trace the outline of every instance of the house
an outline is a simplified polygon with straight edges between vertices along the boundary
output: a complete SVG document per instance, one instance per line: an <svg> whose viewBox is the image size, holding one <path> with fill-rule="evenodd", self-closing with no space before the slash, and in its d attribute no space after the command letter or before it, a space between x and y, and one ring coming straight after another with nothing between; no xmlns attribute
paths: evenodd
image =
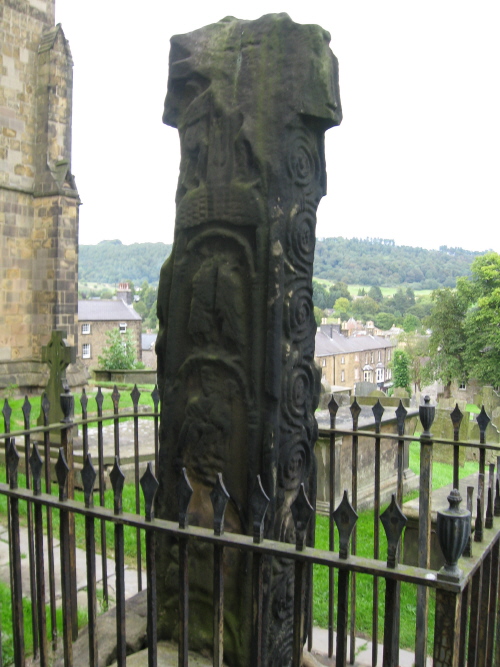
<svg viewBox="0 0 500 667"><path fill-rule="evenodd" d="M137 360L142 360L142 346L141 342L142 318L132 307L120 299L112 300L94 300L79 300L78 305L79 335L79 354L84 364L88 367L96 367L98 363L98 358L102 353L107 344L107 332L118 328L122 334L128 331L132 332L135 343Z"/></svg>
<svg viewBox="0 0 500 667"><path fill-rule="evenodd" d="M145 365L147 369L157 370L157 358L155 349L155 345L157 337L156 333L147 332L142 334L141 338L142 344L142 360Z"/></svg>
<svg viewBox="0 0 500 667"><path fill-rule="evenodd" d="M353 389L358 382L367 382L376 383L380 389L384 389L391 385L392 370L389 365L391 360L395 344L389 340L378 336L369 335L352 337L348 338L340 334L332 328L322 326L316 333L315 346L315 360L322 372L322 382L331 386Z"/></svg>

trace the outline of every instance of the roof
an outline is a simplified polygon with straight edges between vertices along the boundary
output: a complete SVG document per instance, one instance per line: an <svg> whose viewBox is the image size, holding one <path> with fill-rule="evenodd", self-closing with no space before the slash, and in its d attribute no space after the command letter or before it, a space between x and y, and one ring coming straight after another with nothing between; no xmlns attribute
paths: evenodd
<svg viewBox="0 0 500 667"><path fill-rule="evenodd" d="M156 341L157 335L156 333L144 333L142 334L141 335L141 346L143 351L146 351L152 349Z"/></svg>
<svg viewBox="0 0 500 667"><path fill-rule="evenodd" d="M78 301L78 319L80 322L89 321L142 321L141 316L130 306L126 304L121 300L95 300L91 299Z"/></svg>
<svg viewBox="0 0 500 667"><path fill-rule="evenodd" d="M377 336L367 335L362 337L348 338L334 331L331 337L326 334L322 331L318 330L315 338L315 357L330 356L346 353L362 352L395 347L395 344L387 339Z"/></svg>

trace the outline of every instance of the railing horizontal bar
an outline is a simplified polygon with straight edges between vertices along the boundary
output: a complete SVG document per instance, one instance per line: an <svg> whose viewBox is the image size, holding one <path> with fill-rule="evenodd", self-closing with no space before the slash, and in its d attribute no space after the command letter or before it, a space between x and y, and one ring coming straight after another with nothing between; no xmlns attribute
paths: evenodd
<svg viewBox="0 0 500 667"><path fill-rule="evenodd" d="M70 426L81 426L102 423L106 421L121 420L129 419L135 416L144 417L159 417L159 412L151 411L138 413L125 410L117 415L111 412L100 417L96 415L83 419L75 419L71 422ZM23 430L9 431L5 433L0 433L0 440L4 440L8 438L19 438L26 435L30 435L52 431L65 429L68 427L68 423L55 422L46 426L33 426L29 429Z"/></svg>
<svg viewBox="0 0 500 667"><path fill-rule="evenodd" d="M152 411L139 413L129 412L124 412L117 415L110 413L101 417L95 416L85 419L76 419L70 423L74 426L82 426L88 424L97 424L106 421L112 421L117 418L121 420L129 419L134 417L134 415L142 417L158 417L160 413ZM68 425L57 422L46 426L34 426L27 430L22 430L12 431L5 433L0 433L0 440L5 440L9 438L18 438L29 434L34 435L39 433L42 434L48 431L61 430ZM471 447L480 450L488 450L500 452L500 445L485 444L475 440L456 442L451 439L440 438L432 436L432 442L435 444L443 444L452 446L467 447ZM373 431L341 429L318 429L319 437L324 438L328 438L331 434L338 435L345 435L349 436L356 435L373 439L375 435ZM419 436L405 435L401 435L390 433L382 433L382 439L387 440L404 441L411 442L420 440Z"/></svg>
<svg viewBox="0 0 500 667"><path fill-rule="evenodd" d="M459 562L466 576L458 582L437 581L436 573L423 568L401 565L395 569L387 568L386 562L352 555L347 559L341 559L338 554L309 547L302 551L297 551L294 545L267 539L260 543L254 543L251 536L234 533L226 533L220 536L216 535L209 529L193 526L181 530L177 522L158 519L148 522L138 515L125 513L116 516L113 510L96 506L87 509L82 502L67 500L61 503L57 497L44 494L34 496L32 492L23 488L11 489L4 483L0 483L0 494L26 501L37 503L119 524L166 533L176 537L193 538L209 543L223 545L232 548L269 555L274 555L344 570L348 570L426 586L456 592L461 591L467 583L467 579L480 563L465 560ZM493 543L499 536L492 531L487 531L485 541L478 545L479 558L491 548Z"/></svg>
<svg viewBox="0 0 500 667"><path fill-rule="evenodd" d="M471 447L480 450L485 450L500 451L500 445L486 444L476 440L462 441L458 443L453 440L442 438L432 436L432 444L443 444L452 446L467 447ZM318 429L319 438L328 438L331 434L352 436L365 437L372 439L376 438L374 431L339 429L335 428L332 432L330 429ZM381 433L381 440L388 440L414 442L425 441L425 437L413 435L400 435L392 433Z"/></svg>

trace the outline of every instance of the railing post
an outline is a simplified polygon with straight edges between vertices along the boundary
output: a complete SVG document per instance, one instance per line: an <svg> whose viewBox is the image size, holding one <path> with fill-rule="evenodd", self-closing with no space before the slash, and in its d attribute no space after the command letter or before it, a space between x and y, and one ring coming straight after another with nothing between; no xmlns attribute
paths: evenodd
<svg viewBox="0 0 500 667"><path fill-rule="evenodd" d="M178 667L188 667L188 658L189 640L188 635L189 625L189 584L188 539L186 536L179 538L179 636L178 659ZM186 468L182 468L181 474L178 487L179 505L179 528L183 529L187 529L188 525L188 509L193 490L187 476Z"/></svg>
<svg viewBox="0 0 500 667"><path fill-rule="evenodd" d="M329 458L329 550L333 552L335 547L335 539L333 515L336 489L335 485L336 465L336 438L334 430L336 426L336 416L339 406L332 395L328 408L330 416ZM329 594L328 617L328 657L332 659L334 647L333 637L334 635L334 599L335 589L334 570L330 566L329 571Z"/></svg>
<svg viewBox="0 0 500 667"><path fill-rule="evenodd" d="M347 568L340 568L338 575L338 594L337 617L337 642L335 663L337 667L345 667L347 663L347 638L349 586L349 580L350 570ZM333 515L339 534L339 557L344 560L347 560L349 556L349 541L358 517L357 513L349 502L347 491L345 489L342 501L334 512Z"/></svg>
<svg viewBox="0 0 500 667"><path fill-rule="evenodd" d="M73 664L73 654L72 650L73 634L72 620L73 616L73 610L72 601L76 608L76 597L72 593L72 576L74 572L71 566L71 552L70 525L71 513L66 509L64 504L68 499L68 485L70 470L65 459L64 451L61 446L55 469L59 490L59 532L60 554L61 581L63 628L63 641L64 663L65 667Z"/></svg>
<svg viewBox="0 0 500 667"><path fill-rule="evenodd" d="M252 639L252 664L256 667L262 667L264 650L263 643L263 592L264 584L263 559L261 553L255 552L252 557L252 565L253 609L252 620L253 624ZM250 501L253 518L253 542L257 544L263 543L264 535L264 520L266 515L270 500L263 488L260 475L257 475L255 487Z"/></svg>
<svg viewBox="0 0 500 667"><path fill-rule="evenodd" d="M418 567L429 568L430 554L431 516L432 470L432 443L430 430L435 414L435 407L430 405L430 399L427 395L424 399L424 404L419 407L420 420L424 429L420 441L420 479L419 512L418 559ZM428 627L427 621L428 611L428 588L424 586L417 586L417 595L416 633L415 654L415 661L416 667L425 667L426 663Z"/></svg>
<svg viewBox="0 0 500 667"><path fill-rule="evenodd" d="M436 608L434 636L434 644L433 667L458 667L459 663L460 633L456 631L459 626L461 617L461 604L462 598L461 594L439 589L436 592Z"/></svg>
<svg viewBox="0 0 500 667"><path fill-rule="evenodd" d="M74 472L73 439L74 398L67 384L65 390L60 396L60 403L64 416L61 422L64 426L61 430L61 445L68 468L67 485L67 499L74 500ZM71 606L71 620L72 634L73 642L78 638L77 596L76 559L75 521L73 513L68 513L69 565L69 579Z"/></svg>
<svg viewBox="0 0 500 667"><path fill-rule="evenodd" d="M123 667L126 663L126 637L125 626L126 622L125 611L124 550L124 527L123 522L114 522L115 560L116 602L117 657L117 667ZM110 474L110 480L113 488L114 506L114 512L115 516L120 516L123 512L123 508L122 495L125 477L120 467L118 457L115 455L115 462L112 470Z"/></svg>
<svg viewBox="0 0 500 667"><path fill-rule="evenodd" d="M457 565L458 560L462 554L468 541L470 533L470 511L458 508L462 499L458 490L453 488L448 497L449 507L437 513L437 535L445 560L445 564L439 571L437 575L438 580L449 582L459 582L462 576L462 572ZM460 628L462 619L461 614L462 592L444 591L438 588L436 592L436 601L434 643L434 667L458 667L459 663L461 637L456 628Z"/></svg>
<svg viewBox="0 0 500 667"><path fill-rule="evenodd" d="M15 667L24 667L25 663L23 601L22 590L21 563L20 529L19 512L19 502L17 498L11 497L8 502L10 515L10 530L11 588L14 654ZM19 455L16 449L14 439L9 439L6 454L6 462L10 489L18 489L18 475Z"/></svg>
<svg viewBox="0 0 500 667"><path fill-rule="evenodd" d="M156 536L154 531L146 529L146 555L147 577L147 634L148 656L148 667L157 667L157 609L156 586ZM140 481L143 492L145 503L145 518L148 523L154 522L154 498L159 484L153 473L152 463L149 461L146 471Z"/></svg>

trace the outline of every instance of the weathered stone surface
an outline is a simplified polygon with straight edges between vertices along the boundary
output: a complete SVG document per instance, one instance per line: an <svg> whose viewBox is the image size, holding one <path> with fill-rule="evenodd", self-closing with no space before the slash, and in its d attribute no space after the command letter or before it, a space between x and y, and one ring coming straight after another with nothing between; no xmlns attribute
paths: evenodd
<svg viewBox="0 0 500 667"><path fill-rule="evenodd" d="M329 34L317 26L296 24L285 14L274 14L252 22L230 18L171 40L170 73L163 121L180 130L181 154L174 247L161 273L158 302L160 329L157 344L159 385L162 404L159 487L156 512L159 517L177 520L176 487L182 467L186 467L194 492L190 507L190 523L210 527L213 518L209 495L219 471L231 497L226 512L226 531L251 532L249 501L258 473L271 502L265 526L265 536L294 542L295 532L290 508L302 483L314 504L316 467L313 449L317 431L314 415L321 380L313 361L315 326L312 298L312 270L315 241L316 208L326 189L324 131L341 120L336 61L328 46ZM247 558L228 550L225 565L225 658L232 667L251 665L251 566ZM265 565L265 665L285 666L291 663L293 580L293 564L276 560ZM212 616L211 548L190 545L190 647L212 646ZM177 548L171 543L159 549L159 628L164 637L178 636Z"/></svg>
<svg viewBox="0 0 500 667"><path fill-rule="evenodd" d="M147 591L145 590L126 601L126 629L127 655L136 653L144 649L147 643ZM97 619L96 627L98 647L98 667L105 667L113 662L116 658L117 649L116 632L116 606ZM88 625L80 633L78 639L73 645L73 667L89 667ZM64 667L64 658L61 656L54 662L54 667Z"/></svg>

